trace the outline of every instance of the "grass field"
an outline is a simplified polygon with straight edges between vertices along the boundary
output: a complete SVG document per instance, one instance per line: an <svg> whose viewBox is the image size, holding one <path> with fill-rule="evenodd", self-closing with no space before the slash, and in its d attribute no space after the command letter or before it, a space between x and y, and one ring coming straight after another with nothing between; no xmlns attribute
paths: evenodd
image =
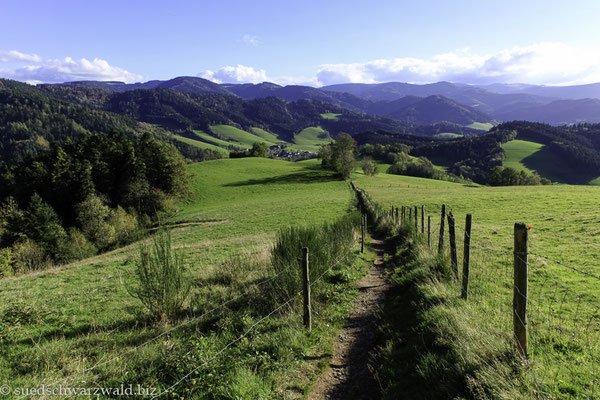
<svg viewBox="0 0 600 400"><path fill-rule="evenodd" d="M568 165L548 149L545 145L529 141L519 140L513 140L503 145L506 156L503 166L510 167L519 170L523 170L529 173L536 172L554 182L578 184L589 184L596 185L600 184L600 177L593 176L582 174L574 170Z"/></svg>
<svg viewBox="0 0 600 400"><path fill-rule="evenodd" d="M493 127L493 124L489 123L485 123L475 122L474 123L467 125L466 126L466 127L479 130L488 131Z"/></svg>
<svg viewBox="0 0 600 400"><path fill-rule="evenodd" d="M226 125L212 125L211 128L214 133L219 137L225 140L233 141L240 145L250 148L256 142L265 142L268 146L274 145L279 141L275 140L269 140L263 137L268 132L262 131L261 135L263 136L259 136L232 126ZM274 134L271 138L275 138Z"/></svg>
<svg viewBox="0 0 600 400"><path fill-rule="evenodd" d="M208 149L217 151L225 157L229 157L229 151L222 147L209 143L199 140L192 139L185 137L174 135L173 137L177 140L191 145L203 149Z"/></svg>
<svg viewBox="0 0 600 400"><path fill-rule="evenodd" d="M0 346L0 382L10 382L12 386L35 387L61 380L64 386L115 387L122 383L163 388L214 354L230 340L258 321L262 311L254 308L258 294L252 295L241 303L235 302L204 321L186 326L140 348L134 348L168 328L149 324L140 303L126 292L123 283L131 280L131 258L137 255L137 245L130 246L55 269L2 280L0 295ZM168 222L177 248L184 252L193 279L193 295L186 313L198 315L231 298L273 273L266 266L275 234L281 227L313 225L331 221L347 213L352 206L353 196L347 183L332 179L331 173L322 170L314 160L295 163L258 158L205 161L190 166L194 184L192 197L180 206L180 212ZM275 315L254 332L249 340L242 341L181 385L188 398L208 393L217 398L297 398L324 365L334 331L340 326L355 291L337 283L326 290L333 306L324 309L318 308L313 333L307 336L302 329L300 311ZM92 367L129 350L133 352L90 371ZM355 268L343 273L355 280L363 270ZM231 263L232 257L253 260L251 265Z"/></svg>
<svg viewBox="0 0 600 400"><path fill-rule="evenodd" d="M463 135L449 132L444 132L442 133L441 133L434 135L434 137L442 139L453 139L463 137Z"/></svg>
<svg viewBox="0 0 600 400"><path fill-rule="evenodd" d="M325 119L336 120L338 119L340 115L343 115L339 113L323 113L325 114L321 114L321 117Z"/></svg>
<svg viewBox="0 0 600 400"><path fill-rule="evenodd" d="M251 130L253 134L271 143L274 143L285 142L281 140L275 134L268 132L260 128L253 127Z"/></svg>
<svg viewBox="0 0 600 400"><path fill-rule="evenodd" d="M332 140L328 133L321 127L310 127L304 129L294 137L294 143L305 148L309 148L313 151L317 151L320 145L327 144L332 142Z"/></svg>
<svg viewBox="0 0 600 400"><path fill-rule="evenodd" d="M529 387L543 387L551 393L550 398L593 398L599 394L600 326L599 308L593 305L600 305L600 270L597 260L600 250L600 215L595 201L600 195L600 188L593 186L574 186L564 185L521 187L475 187L447 182L391 175L380 175L370 178L359 176L355 182L385 207L425 205L426 214L432 216L433 244L437 245L441 203L445 203L456 217L459 255L461 261L462 239L465 213L473 214L471 284L473 309L477 317L472 323L491 324L506 336L509 350L512 331L511 306L512 302L513 226L514 222L524 222L532 227L529 234L530 268L530 356L533 373L525 374ZM573 267L588 274L579 273L567 267ZM457 297L460 292L458 286L454 289ZM549 259L559 261L562 266Z"/></svg>

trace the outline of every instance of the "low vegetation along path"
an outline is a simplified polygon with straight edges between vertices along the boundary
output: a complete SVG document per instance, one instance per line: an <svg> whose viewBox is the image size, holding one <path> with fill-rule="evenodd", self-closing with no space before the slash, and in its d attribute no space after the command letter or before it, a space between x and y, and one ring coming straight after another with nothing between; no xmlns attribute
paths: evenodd
<svg viewBox="0 0 600 400"><path fill-rule="evenodd" d="M373 266L365 277L360 280L357 285L361 292L355 300L347 322L333 346L333 356L329 367L321 376L308 396L308 400L333 399L372 399L379 398L379 387L369 367L371 353L376 345L377 329L377 311L389 287L388 278L385 269L384 255L388 252L387 242L373 237L371 242L377 256Z"/></svg>

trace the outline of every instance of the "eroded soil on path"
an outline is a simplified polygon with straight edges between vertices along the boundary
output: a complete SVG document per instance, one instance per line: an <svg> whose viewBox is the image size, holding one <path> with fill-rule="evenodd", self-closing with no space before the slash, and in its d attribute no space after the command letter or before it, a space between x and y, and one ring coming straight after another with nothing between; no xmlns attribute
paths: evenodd
<svg viewBox="0 0 600 400"><path fill-rule="evenodd" d="M386 293L390 286L388 282L388 276L385 271L384 256L388 250L387 244L384 240L373 238L371 244L377 255L375 263L366 275L357 283L360 293L355 300L353 307L343 331L339 334L333 347L333 356L329 367L321 376L307 397L310 400L330 399L334 400L367 399L371 400L380 398L380 391L379 386L369 366L372 352L376 346L378 317L377 313Z"/></svg>

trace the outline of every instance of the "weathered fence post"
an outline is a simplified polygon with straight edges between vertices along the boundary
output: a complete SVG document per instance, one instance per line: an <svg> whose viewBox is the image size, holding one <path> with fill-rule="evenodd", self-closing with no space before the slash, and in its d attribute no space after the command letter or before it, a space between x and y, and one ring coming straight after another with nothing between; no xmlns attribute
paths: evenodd
<svg viewBox="0 0 600 400"><path fill-rule="evenodd" d="M366 214L362 214L361 217L361 253L364 253L364 243L365 237L366 223L365 218Z"/></svg>
<svg viewBox="0 0 600 400"><path fill-rule="evenodd" d="M526 359L528 356L528 345L527 343L528 335L527 304L528 294L528 231L527 226L523 223L515 223L514 228L514 279L513 302L513 321L516 351L519 356Z"/></svg>
<svg viewBox="0 0 600 400"><path fill-rule="evenodd" d="M399 225L400 222L399 217L399 211L398 207L396 207L395 214L395 224L398 225Z"/></svg>
<svg viewBox="0 0 600 400"><path fill-rule="evenodd" d="M400 220L401 225L404 223L405 219L405 206L402 206L401 211L401 222Z"/></svg>
<svg viewBox="0 0 600 400"><path fill-rule="evenodd" d="M458 265L457 254L456 238L455 229L455 220L452 212L450 211L448 215L449 238L450 242L450 249L451 261L452 267L454 271L455 277L457 280L459 277Z"/></svg>
<svg viewBox="0 0 600 400"><path fill-rule="evenodd" d="M413 223L412 222L412 207L410 207L409 210L409 224Z"/></svg>
<svg viewBox="0 0 600 400"><path fill-rule="evenodd" d="M424 211L424 205L422 205L421 208L421 231L424 235L425 231L425 224L424 220L425 216Z"/></svg>
<svg viewBox="0 0 600 400"><path fill-rule="evenodd" d="M469 273L470 265L470 247L471 237L472 215L467 213L466 218L465 226L464 245L463 264L462 279L462 286L461 297L466 300L468 299Z"/></svg>
<svg viewBox="0 0 600 400"><path fill-rule="evenodd" d="M302 260L303 270L304 292L304 325L310 332L312 323L311 308L310 300L311 296L310 291L310 284L309 263L308 259L309 249L305 246L302 250L303 255Z"/></svg>
<svg viewBox="0 0 600 400"><path fill-rule="evenodd" d="M442 203L441 214L441 218L439 235L438 248L438 254L442 254L443 252L444 240L445 222L446 210L446 205Z"/></svg>
<svg viewBox="0 0 600 400"><path fill-rule="evenodd" d="M431 248L431 216L428 216L428 231L427 229L428 235L428 247Z"/></svg>
<svg viewBox="0 0 600 400"><path fill-rule="evenodd" d="M414 207L415 223L415 233L418 234L418 207L416 206Z"/></svg>

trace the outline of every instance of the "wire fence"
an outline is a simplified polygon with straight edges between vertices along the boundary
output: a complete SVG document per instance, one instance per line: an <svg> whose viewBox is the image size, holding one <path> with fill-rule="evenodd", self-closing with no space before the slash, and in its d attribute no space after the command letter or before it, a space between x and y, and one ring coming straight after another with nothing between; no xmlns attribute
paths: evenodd
<svg viewBox="0 0 600 400"><path fill-rule="evenodd" d="M558 256L544 254L548 251L531 240L527 252L520 252L513 248L509 250L506 243L490 240L489 231L479 235L477 230L470 234L456 222L456 250L459 260L464 260L464 251L469 252L468 301L483 317L483 323L503 337L508 347L513 349L516 357L523 365L524 379L532 389L532 397L541 399L572 398L600 399L600 269L580 266L572 262L565 262ZM440 228L442 224L440 208L426 211L440 223L432 224L430 234L433 248L437 248ZM586 246L586 254L600 255L600 246L588 240L582 240L577 244ZM524 289L517 278L519 265L526 265L528 276ZM445 228L444 253L451 253L449 237L450 230ZM411 216L401 221L414 229L414 210ZM526 313L522 315L516 304L524 298ZM461 280L465 279L464 275L456 280L457 295L460 294ZM469 238L470 246L465 250L461 238ZM526 340L522 341L518 332L525 332ZM445 226L449 226L446 215ZM458 271L462 269L459 261ZM420 221L417 228L421 231Z"/></svg>
<svg viewBox="0 0 600 400"><path fill-rule="evenodd" d="M189 327L205 319L212 314L246 297L252 293L266 290L277 283L277 279L284 274L289 273L291 268L295 268L295 265L287 265L272 276L253 284L241 293L215 306L199 315L191 317L130 348L119 353L107 359L99 360L93 365L82 370L82 374L87 374L99 368L117 361L123 361L135 355L143 348L185 327ZM156 398L166 395L195 373L222 355L230 348L253 332L260 324L287 306L291 307L294 301L300 299L300 293L295 293L286 300L278 302L276 307L255 322L239 336L225 345L209 358L189 371L166 389L152 398ZM354 243L345 253L322 271L318 271L318 275L311 280L309 286L313 287L342 262L348 259L353 252L352 248L356 245ZM59 384L73 383L79 381L83 383L83 379L75 379L69 376L44 385L45 388L50 388ZM334 249L323 243L329 253L333 254ZM31 394L25 394L17 399L20 400L31 396Z"/></svg>

